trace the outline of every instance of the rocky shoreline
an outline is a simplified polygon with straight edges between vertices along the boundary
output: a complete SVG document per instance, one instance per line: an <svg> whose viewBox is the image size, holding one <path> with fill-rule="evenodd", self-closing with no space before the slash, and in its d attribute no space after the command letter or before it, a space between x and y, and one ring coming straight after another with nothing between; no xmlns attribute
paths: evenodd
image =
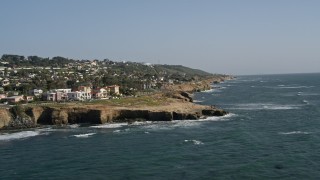
<svg viewBox="0 0 320 180"><path fill-rule="evenodd" d="M0 109L0 129L16 129L36 127L40 125L59 125L85 123L94 124L100 124L116 122L126 122L130 123L134 121L161 121L184 120L193 120L205 118L209 116L222 116L228 113L224 110L209 106L194 104L191 93L211 89L211 83L218 83L222 81L230 79L232 77L227 76L225 77L213 78L201 81L169 86L160 93L152 95L151 99L164 99L161 104L155 106L141 105L131 105L113 106L101 104L87 104L81 103L69 105L60 105L56 106L50 105L28 106L15 106L8 109L4 108Z"/></svg>

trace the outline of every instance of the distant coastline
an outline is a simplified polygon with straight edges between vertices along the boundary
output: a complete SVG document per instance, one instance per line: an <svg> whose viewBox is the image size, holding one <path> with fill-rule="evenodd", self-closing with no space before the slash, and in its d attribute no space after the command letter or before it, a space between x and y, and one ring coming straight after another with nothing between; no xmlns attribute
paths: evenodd
<svg viewBox="0 0 320 180"><path fill-rule="evenodd" d="M231 76L222 76L220 77L213 77L200 81L196 81L175 85L168 86L159 93L137 97L126 98L119 100L112 100L96 102L54 103L56 104L42 105L21 105L8 108L4 108L0 109L0 129L14 129L31 128L43 125L60 125L84 123L96 124L100 124L118 122L126 122L130 123L134 121L163 121L196 119L200 119L209 116L222 116L228 113L227 112L212 106L206 106L193 103L192 92L201 91L211 89L211 83L217 83L234 78Z"/></svg>
<svg viewBox="0 0 320 180"><path fill-rule="evenodd" d="M0 60L0 99L1 103L0 110L0 129L15 129L36 127L40 125L60 125L82 123L99 124L117 122L148 121L164 121L205 118L207 116L220 116L228 113L212 106L204 106L193 103L192 93L211 89L211 83L218 83L232 78L232 76L218 74L214 74L180 65L167 65L131 62L127 61L118 62L107 59L101 60L76 60L58 56L51 58L44 58L36 56L27 56L3 54Z"/></svg>

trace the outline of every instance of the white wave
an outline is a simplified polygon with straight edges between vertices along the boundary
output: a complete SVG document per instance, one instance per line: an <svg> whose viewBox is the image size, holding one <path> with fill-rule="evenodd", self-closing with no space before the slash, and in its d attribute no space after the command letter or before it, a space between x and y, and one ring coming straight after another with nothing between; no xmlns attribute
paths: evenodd
<svg viewBox="0 0 320 180"><path fill-rule="evenodd" d="M151 121L136 121L130 124L131 125L136 126L150 124L154 122Z"/></svg>
<svg viewBox="0 0 320 180"><path fill-rule="evenodd" d="M203 102L202 100L193 100L194 103L198 103Z"/></svg>
<svg viewBox="0 0 320 180"><path fill-rule="evenodd" d="M223 92L219 89L216 89L212 92L217 93Z"/></svg>
<svg viewBox="0 0 320 180"><path fill-rule="evenodd" d="M42 132L50 132L57 131L57 129L53 129L50 127L46 128L37 129L37 131Z"/></svg>
<svg viewBox="0 0 320 180"><path fill-rule="evenodd" d="M201 125L201 122L210 121L227 121L231 119L229 118L236 116L236 114L230 113L229 114L222 116L210 116L204 119L190 120L173 120L172 123L174 123L170 126L175 127L192 127Z"/></svg>
<svg viewBox="0 0 320 180"><path fill-rule="evenodd" d="M0 134L0 141L8 141L12 140L23 139L36 136L41 135L40 131L21 131L23 132L8 133Z"/></svg>
<svg viewBox="0 0 320 180"><path fill-rule="evenodd" d="M72 136L79 138L88 138L88 137L93 135L97 133L85 133L87 134L82 134L74 135Z"/></svg>
<svg viewBox="0 0 320 180"><path fill-rule="evenodd" d="M255 103L250 103L246 104L240 104L234 105L235 107L228 108L228 109L245 110L288 110L294 109L298 109L302 108L300 106L302 105L287 105L273 104Z"/></svg>
<svg viewBox="0 0 320 180"><path fill-rule="evenodd" d="M292 131L290 132L280 132L278 133L282 135L286 135L299 134L310 134L310 132L298 131Z"/></svg>
<svg viewBox="0 0 320 180"><path fill-rule="evenodd" d="M120 130L115 130L112 132L116 133L120 133L122 131Z"/></svg>
<svg viewBox="0 0 320 180"><path fill-rule="evenodd" d="M311 88L315 86L281 86L283 87L278 87L276 88L283 89L296 89L307 88Z"/></svg>
<svg viewBox="0 0 320 180"><path fill-rule="evenodd" d="M320 96L320 94L318 93L308 93L298 92L298 94L296 95L303 96Z"/></svg>
<svg viewBox="0 0 320 180"><path fill-rule="evenodd" d="M78 124L70 124L72 125L68 125L68 127L74 129L75 128L79 128L81 126Z"/></svg>
<svg viewBox="0 0 320 180"><path fill-rule="evenodd" d="M212 89L203 91L201 92L208 93L214 92L214 89Z"/></svg>
<svg viewBox="0 0 320 180"><path fill-rule="evenodd" d="M162 122L158 121L160 122L153 122L149 124L145 124L141 126L141 128L146 129L149 131L153 131L166 130L171 130L175 128L171 121L166 122Z"/></svg>
<svg viewBox="0 0 320 180"><path fill-rule="evenodd" d="M174 128L178 127L181 128L185 128L198 126L200 125L199 120L174 120L170 126Z"/></svg>
<svg viewBox="0 0 320 180"><path fill-rule="evenodd" d="M301 108L295 105L266 105L262 107L264 108L262 109L273 110L286 110L295 109L299 109Z"/></svg>
<svg viewBox="0 0 320 180"><path fill-rule="evenodd" d="M309 101L305 100L303 100L303 103L308 104L309 104Z"/></svg>
<svg viewBox="0 0 320 180"><path fill-rule="evenodd" d="M238 116L237 115L233 113L229 113L223 116L210 116L205 119L196 120L199 121L223 121L228 120L232 117Z"/></svg>
<svg viewBox="0 0 320 180"><path fill-rule="evenodd" d="M224 116L214 117L207 117L206 119L190 120L182 120L162 121L151 121L135 122L129 125L132 126L134 126L148 130L144 133L148 133L148 131L168 130L172 130L176 128L186 128L193 127L201 125L201 122L208 121L225 121L230 120L231 116L232 117L237 115L231 113ZM128 128L124 130L122 131L130 131L130 129ZM117 130L116 130L113 132L121 132Z"/></svg>
<svg viewBox="0 0 320 180"><path fill-rule="evenodd" d="M128 123L109 123L105 124L93 126L89 126L92 128L118 128L128 125Z"/></svg>
<svg viewBox="0 0 320 180"><path fill-rule="evenodd" d="M236 81L231 81L228 83L236 83L238 81L244 82L253 82L258 81L258 79L254 79L248 80L246 79L242 80L244 79L239 79Z"/></svg>
<svg viewBox="0 0 320 180"><path fill-rule="evenodd" d="M194 144L195 145L200 145L204 144L204 143L198 140L184 140L184 142L190 142Z"/></svg>

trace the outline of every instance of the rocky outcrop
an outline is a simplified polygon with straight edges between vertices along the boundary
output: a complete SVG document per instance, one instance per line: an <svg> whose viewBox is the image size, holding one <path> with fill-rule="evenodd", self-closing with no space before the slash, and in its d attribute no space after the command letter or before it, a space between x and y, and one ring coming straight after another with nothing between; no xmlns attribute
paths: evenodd
<svg viewBox="0 0 320 180"><path fill-rule="evenodd" d="M167 91L164 95L167 97L176 99L180 99L187 102L193 102L193 99L191 94L184 91L179 92L171 91Z"/></svg>
<svg viewBox="0 0 320 180"><path fill-rule="evenodd" d="M32 118L27 115L24 110L21 106L15 106L15 107L3 109L0 109L0 130L1 128L10 129L16 129L29 128L36 127L36 125Z"/></svg>
<svg viewBox="0 0 320 180"><path fill-rule="evenodd" d="M200 118L201 116L202 118L202 114L200 112L190 113L189 113L173 112L173 120L195 120Z"/></svg>
<svg viewBox="0 0 320 180"><path fill-rule="evenodd" d="M168 85L164 87L163 86L164 90L178 92L186 92L190 93L202 91L208 90L212 89L211 84L214 84L225 81L226 80L233 79L233 77L231 76L216 76L218 77L214 77L199 81L188 82L186 83L174 85Z"/></svg>
<svg viewBox="0 0 320 180"><path fill-rule="evenodd" d="M220 109L204 109L203 111L202 109L202 114L205 116L223 116L227 114L228 112L225 111Z"/></svg>
<svg viewBox="0 0 320 180"><path fill-rule="evenodd" d="M181 112L173 110L166 110L160 111L141 109L109 109L108 107L104 108L92 109L90 107L80 108L73 108L67 107L63 108L41 107L28 107L26 108L20 108L18 113L16 109L14 110L0 109L0 128L6 127L13 128L21 128L34 127L38 125L57 125L81 123L100 124L111 122L120 122L143 121L160 121L183 120L193 120L198 119L204 116L221 116L226 114L226 112L222 110L216 109L200 109L189 112Z"/></svg>
<svg viewBox="0 0 320 180"><path fill-rule="evenodd" d="M1 108L0 111L0 128L23 128L34 127L38 125L57 125L81 123L100 124L112 122L121 122L142 121L160 121L183 120L194 120L208 116L222 116L228 113L227 112L213 107L193 104L192 94L191 93L200 90L210 89L213 82L220 82L224 80L223 78L219 79L215 78L197 82L192 82L179 85L171 86L154 99L168 98L158 106L154 107L145 106L137 107L125 107L96 105L91 106L82 104L81 107L78 107L79 103L73 106L27 106L15 106L9 109Z"/></svg>
<svg viewBox="0 0 320 180"><path fill-rule="evenodd" d="M9 124L12 120L13 119L11 114L9 110L10 109L6 109L2 108L0 110L0 128L2 128L9 125Z"/></svg>
<svg viewBox="0 0 320 180"><path fill-rule="evenodd" d="M183 91L179 93L181 94L180 95L184 97L186 99L187 99L188 102L193 102L193 99L191 94L187 92Z"/></svg>

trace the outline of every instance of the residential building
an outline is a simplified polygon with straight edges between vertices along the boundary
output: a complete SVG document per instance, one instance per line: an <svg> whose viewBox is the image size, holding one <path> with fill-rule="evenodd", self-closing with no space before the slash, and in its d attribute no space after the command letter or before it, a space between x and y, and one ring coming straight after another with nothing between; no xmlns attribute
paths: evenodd
<svg viewBox="0 0 320 180"><path fill-rule="evenodd" d="M90 100L92 98L91 93L89 93L82 91L74 91L76 92L71 92L67 93L68 99L69 100L82 101L86 100Z"/></svg>
<svg viewBox="0 0 320 180"><path fill-rule="evenodd" d="M1 85L4 86L8 86L10 83L11 82L7 79L3 79L5 80L2 80Z"/></svg>
<svg viewBox="0 0 320 180"><path fill-rule="evenodd" d="M107 88L97 88L93 90L92 93L92 98L101 99L107 98L109 95L109 89Z"/></svg>
<svg viewBox="0 0 320 180"><path fill-rule="evenodd" d="M8 96L5 94L0 94L0 100L6 98Z"/></svg>
<svg viewBox="0 0 320 180"><path fill-rule="evenodd" d="M29 93L31 95L39 97L40 96L43 94L43 90L39 89L32 89L34 90L30 90Z"/></svg>
<svg viewBox="0 0 320 180"><path fill-rule="evenodd" d="M2 99L2 101L5 101L9 103L16 103L21 101L24 100L23 96L10 96L12 97L7 97Z"/></svg>
<svg viewBox="0 0 320 180"><path fill-rule="evenodd" d="M25 99L26 100L29 102L33 101L34 100L34 96L26 96Z"/></svg>
<svg viewBox="0 0 320 180"><path fill-rule="evenodd" d="M82 91L87 93L91 93L92 90L90 86L81 86L77 87L75 91Z"/></svg>
<svg viewBox="0 0 320 180"><path fill-rule="evenodd" d="M58 92L49 91L43 95L44 100L49 101L55 101L59 102L60 101L64 101L68 100L68 98L67 93L56 91Z"/></svg>
<svg viewBox="0 0 320 180"><path fill-rule="evenodd" d="M58 92L67 93L71 92L71 89L53 89L50 91L54 92Z"/></svg>
<svg viewBox="0 0 320 180"><path fill-rule="evenodd" d="M117 85L112 85L114 86L108 86L108 87L110 90L110 94L115 94L116 95L120 94L119 88L121 87Z"/></svg>

